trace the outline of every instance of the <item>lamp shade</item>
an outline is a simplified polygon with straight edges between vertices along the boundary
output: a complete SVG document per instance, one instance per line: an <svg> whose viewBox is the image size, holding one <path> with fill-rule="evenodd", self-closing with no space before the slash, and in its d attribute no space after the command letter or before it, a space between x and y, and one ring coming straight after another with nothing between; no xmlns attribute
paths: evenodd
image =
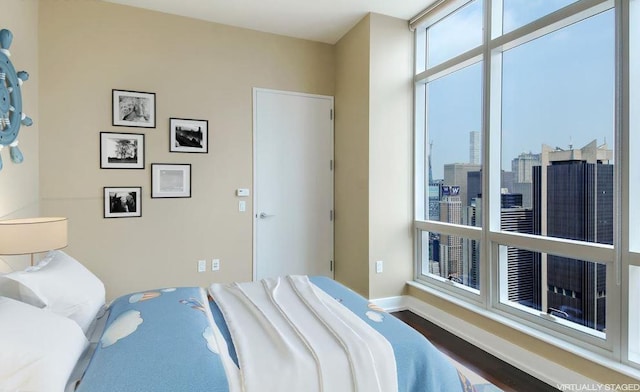
<svg viewBox="0 0 640 392"><path fill-rule="evenodd" d="M67 218L61 217L39 217L37 218L29 218L8 220L0 221L0 255L16 255L40 253L63 248L67 246Z"/></svg>

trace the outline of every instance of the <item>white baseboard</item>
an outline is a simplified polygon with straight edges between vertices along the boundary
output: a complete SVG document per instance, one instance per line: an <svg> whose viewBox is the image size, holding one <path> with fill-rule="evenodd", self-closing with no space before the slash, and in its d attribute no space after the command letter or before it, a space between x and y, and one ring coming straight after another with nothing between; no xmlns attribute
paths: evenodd
<svg viewBox="0 0 640 392"><path fill-rule="evenodd" d="M557 389L562 385L574 384L579 385L594 385L598 383L581 374L560 365L546 358L542 357L476 326L458 318L438 308L411 296L399 296L372 300L375 304L388 311L409 310L427 320L502 360L552 386Z"/></svg>

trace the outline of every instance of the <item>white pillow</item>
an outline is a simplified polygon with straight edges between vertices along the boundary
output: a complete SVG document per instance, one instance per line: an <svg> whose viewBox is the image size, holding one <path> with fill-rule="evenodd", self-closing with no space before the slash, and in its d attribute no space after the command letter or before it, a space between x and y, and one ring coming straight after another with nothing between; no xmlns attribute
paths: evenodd
<svg viewBox="0 0 640 392"><path fill-rule="evenodd" d="M15 281L20 284L20 300L38 307L42 307L61 316L67 317L77 322L84 332L86 332L99 311L105 305L105 288L102 282L79 262L62 251L50 251L43 260L36 266L28 268L26 270L13 272L4 276Z"/></svg>
<svg viewBox="0 0 640 392"><path fill-rule="evenodd" d="M12 299L0 297L0 374L0 391L63 392L68 379L78 359L88 344L83 332L75 322L47 311Z"/></svg>

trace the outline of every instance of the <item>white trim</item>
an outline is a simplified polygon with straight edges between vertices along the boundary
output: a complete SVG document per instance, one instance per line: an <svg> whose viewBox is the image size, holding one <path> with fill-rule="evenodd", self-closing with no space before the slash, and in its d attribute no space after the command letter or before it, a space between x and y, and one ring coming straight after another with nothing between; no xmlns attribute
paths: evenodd
<svg viewBox="0 0 640 392"><path fill-rule="evenodd" d="M474 240L481 240L482 228L473 226L468 226L436 221L414 221L414 229L445 234L452 235Z"/></svg>
<svg viewBox="0 0 640 392"><path fill-rule="evenodd" d="M477 347L552 386L557 387L562 384L600 384L582 374L576 372L546 358L525 349L488 331L450 314L413 296L404 295L393 297L374 299L370 301L390 312L404 310L408 310L452 333ZM459 306L551 345L599 365L636 379L640 379L640 370L624 365L617 361L572 344L535 329L531 328L468 303L450 297L445 299ZM431 290L416 282L408 281L407 284L444 299L443 293Z"/></svg>

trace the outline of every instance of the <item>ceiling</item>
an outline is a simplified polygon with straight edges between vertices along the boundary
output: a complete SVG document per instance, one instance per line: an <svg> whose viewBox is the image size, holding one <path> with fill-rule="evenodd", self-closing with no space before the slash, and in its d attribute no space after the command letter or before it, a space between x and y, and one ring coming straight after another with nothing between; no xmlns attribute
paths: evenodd
<svg viewBox="0 0 640 392"><path fill-rule="evenodd" d="M124 0L104 0L111 2L229 25L287 36L334 44L364 16L371 12L408 20L434 2L436 0L323 0L315 1L293 0Z"/></svg>

